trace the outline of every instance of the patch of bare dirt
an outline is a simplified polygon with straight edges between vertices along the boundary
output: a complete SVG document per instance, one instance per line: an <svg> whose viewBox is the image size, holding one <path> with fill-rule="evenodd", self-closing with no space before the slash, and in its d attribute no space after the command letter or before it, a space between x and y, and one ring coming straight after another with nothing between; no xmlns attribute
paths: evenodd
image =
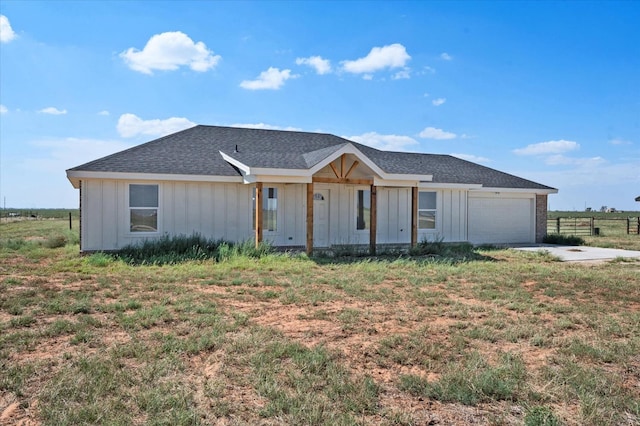
<svg viewBox="0 0 640 426"><path fill-rule="evenodd" d="M34 416L37 404L37 400L30 401L26 400L19 400L14 394L8 393L0 393L0 426L40 426L41 424Z"/></svg>

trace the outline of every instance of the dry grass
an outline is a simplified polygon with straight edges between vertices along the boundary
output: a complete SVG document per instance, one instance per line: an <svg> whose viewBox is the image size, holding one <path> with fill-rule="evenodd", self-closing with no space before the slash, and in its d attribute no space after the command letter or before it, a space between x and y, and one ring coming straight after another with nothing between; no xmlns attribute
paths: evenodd
<svg viewBox="0 0 640 426"><path fill-rule="evenodd" d="M54 249L33 243L35 237L50 238L57 230L11 230L2 225L14 242L0 245L0 424L268 424L453 424L638 424L640 420L640 262L616 262L593 265L563 264L543 256L504 250L478 252L478 260L458 262L429 258L385 258L348 261L272 255L260 259L234 258L220 263L194 262L170 266L131 266L99 256L80 258L74 245Z"/></svg>

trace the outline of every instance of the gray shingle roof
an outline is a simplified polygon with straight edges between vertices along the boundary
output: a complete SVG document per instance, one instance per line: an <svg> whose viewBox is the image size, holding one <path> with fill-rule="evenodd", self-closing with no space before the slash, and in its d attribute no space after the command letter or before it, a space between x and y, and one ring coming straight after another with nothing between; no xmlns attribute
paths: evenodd
<svg viewBox="0 0 640 426"><path fill-rule="evenodd" d="M487 187L549 190L553 188L447 155L390 152L376 149L329 134L199 125L73 168L68 171L112 172L137 173L232 176L239 176L239 171L220 156L220 151L251 167L294 169L308 169L349 143L353 145L384 171L393 174L432 175L435 183L480 184Z"/></svg>

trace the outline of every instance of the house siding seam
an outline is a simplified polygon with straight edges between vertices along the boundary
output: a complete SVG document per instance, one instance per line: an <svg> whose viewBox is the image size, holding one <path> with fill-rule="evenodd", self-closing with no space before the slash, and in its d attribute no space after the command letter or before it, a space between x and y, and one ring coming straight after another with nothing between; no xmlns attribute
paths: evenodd
<svg viewBox="0 0 640 426"><path fill-rule="evenodd" d="M536 194L536 213L535 224L536 222L535 239L536 243L542 243L547 232L547 194Z"/></svg>

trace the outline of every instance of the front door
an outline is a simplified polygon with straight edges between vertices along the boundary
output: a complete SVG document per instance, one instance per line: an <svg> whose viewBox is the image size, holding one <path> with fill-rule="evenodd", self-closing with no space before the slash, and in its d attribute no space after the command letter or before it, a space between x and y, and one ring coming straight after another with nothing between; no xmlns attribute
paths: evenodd
<svg viewBox="0 0 640 426"><path fill-rule="evenodd" d="M317 190L314 191L313 232L313 243L314 247L329 247L329 190L325 189Z"/></svg>

